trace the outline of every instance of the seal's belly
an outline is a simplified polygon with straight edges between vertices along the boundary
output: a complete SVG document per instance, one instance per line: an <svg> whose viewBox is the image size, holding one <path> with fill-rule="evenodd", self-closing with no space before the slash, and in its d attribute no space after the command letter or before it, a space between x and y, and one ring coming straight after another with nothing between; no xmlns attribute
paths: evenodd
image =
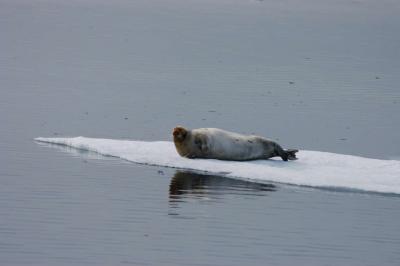
<svg viewBox="0 0 400 266"><path fill-rule="evenodd" d="M253 137L245 137L240 135L234 136L223 134L217 134L215 135L209 136L208 151L208 157L217 159L226 160L250 160L262 158L264 154L264 150L263 145L257 138Z"/></svg>

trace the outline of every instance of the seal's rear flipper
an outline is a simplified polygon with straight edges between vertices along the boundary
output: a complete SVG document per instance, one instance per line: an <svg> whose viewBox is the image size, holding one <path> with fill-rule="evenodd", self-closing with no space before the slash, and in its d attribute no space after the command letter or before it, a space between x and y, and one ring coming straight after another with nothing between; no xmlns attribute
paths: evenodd
<svg viewBox="0 0 400 266"><path fill-rule="evenodd" d="M296 157L296 153L299 151L296 149L289 149L284 151L286 152L286 153L288 157L287 156L288 160L297 160L298 158Z"/></svg>

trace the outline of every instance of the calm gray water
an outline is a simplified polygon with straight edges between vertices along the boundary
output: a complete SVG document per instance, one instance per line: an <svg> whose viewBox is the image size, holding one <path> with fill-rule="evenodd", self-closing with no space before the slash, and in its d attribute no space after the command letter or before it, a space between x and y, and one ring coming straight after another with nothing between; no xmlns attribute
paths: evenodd
<svg viewBox="0 0 400 266"><path fill-rule="evenodd" d="M381 159L400 158L400 3L391 0L271 1L234 0L204 1L22 1L0 0L0 223L0 265L303 265L397 265L400 260L400 196L315 189L266 183L260 184L131 163L64 148L55 148L35 143L32 139L39 136L82 136L120 139L169 140L172 127L179 124L191 127L217 127L244 133L255 133L277 140L284 146L357 155Z"/></svg>

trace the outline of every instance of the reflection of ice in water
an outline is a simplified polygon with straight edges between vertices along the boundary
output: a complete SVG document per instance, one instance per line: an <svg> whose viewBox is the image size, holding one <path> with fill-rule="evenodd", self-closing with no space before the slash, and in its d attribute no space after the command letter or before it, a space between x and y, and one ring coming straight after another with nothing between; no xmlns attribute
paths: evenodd
<svg viewBox="0 0 400 266"><path fill-rule="evenodd" d="M178 155L172 142L162 141L151 142L87 138L83 137L76 138L37 138L36 141L58 144L98 153L103 155L116 157L137 163L201 171L217 174L224 171L226 177L245 179L256 181L260 180L306 186L338 188L390 193L400 193L400 161L394 160L380 160L332 153L312 151L300 151L298 155L299 161L284 162L280 160L262 160L246 162L237 162L227 161L183 158Z"/></svg>
<svg viewBox="0 0 400 266"><path fill-rule="evenodd" d="M39 144L57 149L57 150L68 153L76 157L83 157L86 159L103 159L107 158L111 159L115 159L115 157L113 156L109 156L96 152L87 149L83 149L74 147L67 145L62 144L50 143L38 142Z"/></svg>

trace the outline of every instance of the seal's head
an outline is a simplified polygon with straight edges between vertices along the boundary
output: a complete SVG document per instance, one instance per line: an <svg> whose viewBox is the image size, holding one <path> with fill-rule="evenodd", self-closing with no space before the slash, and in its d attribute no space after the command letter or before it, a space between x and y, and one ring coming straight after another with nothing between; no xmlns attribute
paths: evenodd
<svg viewBox="0 0 400 266"><path fill-rule="evenodd" d="M173 129L172 135L173 133L173 138L176 149L179 154L184 157L190 157L192 153L191 144L190 130L188 130L181 126L178 126Z"/></svg>
<svg viewBox="0 0 400 266"><path fill-rule="evenodd" d="M173 129L173 134L174 142L177 143L182 143L186 138L188 134L188 130L181 126L178 126Z"/></svg>

